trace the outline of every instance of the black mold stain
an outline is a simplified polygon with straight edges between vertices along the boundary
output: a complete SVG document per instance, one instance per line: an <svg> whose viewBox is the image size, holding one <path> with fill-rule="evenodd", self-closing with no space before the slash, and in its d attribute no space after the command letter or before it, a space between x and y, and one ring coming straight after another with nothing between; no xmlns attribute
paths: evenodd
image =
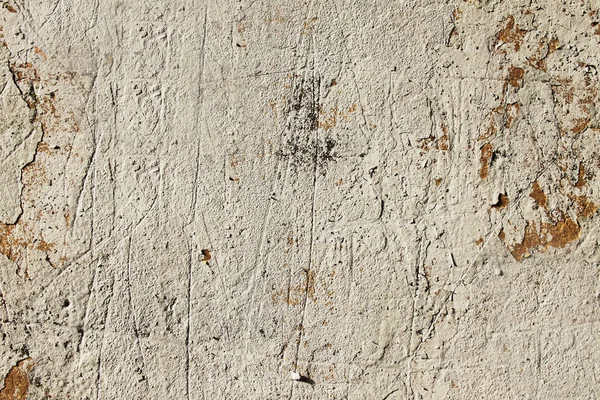
<svg viewBox="0 0 600 400"><path fill-rule="evenodd" d="M302 75L295 75L291 95L284 110L285 124L281 147L277 154L281 157L291 157L292 165L297 168L307 166L314 168L318 166L322 174L325 174L326 166L330 161L334 161L338 156L334 149L337 143L328 132L319 129L319 117L321 109L320 102L321 77L313 72L306 72Z"/></svg>

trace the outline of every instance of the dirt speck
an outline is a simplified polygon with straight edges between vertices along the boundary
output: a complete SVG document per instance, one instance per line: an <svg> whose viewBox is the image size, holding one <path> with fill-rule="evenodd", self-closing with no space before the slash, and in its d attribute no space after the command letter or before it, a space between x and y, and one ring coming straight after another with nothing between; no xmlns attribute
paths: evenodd
<svg viewBox="0 0 600 400"><path fill-rule="evenodd" d="M211 253L209 249L205 249L201 250L203 257L200 261L203 262L207 262L212 259L211 254Z"/></svg>

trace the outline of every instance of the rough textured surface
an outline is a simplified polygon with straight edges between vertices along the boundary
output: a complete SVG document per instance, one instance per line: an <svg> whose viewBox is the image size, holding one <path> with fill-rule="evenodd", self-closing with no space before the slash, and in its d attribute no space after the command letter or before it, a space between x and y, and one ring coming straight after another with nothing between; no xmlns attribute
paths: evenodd
<svg viewBox="0 0 600 400"><path fill-rule="evenodd" d="M600 202L600 135L598 63L600 38L600 2L589 0L322 1L242 0L191 1L8 0L0 7L0 321L0 377L5 377L0 399L590 399L598 397L600 342L600 263L597 207Z"/></svg>

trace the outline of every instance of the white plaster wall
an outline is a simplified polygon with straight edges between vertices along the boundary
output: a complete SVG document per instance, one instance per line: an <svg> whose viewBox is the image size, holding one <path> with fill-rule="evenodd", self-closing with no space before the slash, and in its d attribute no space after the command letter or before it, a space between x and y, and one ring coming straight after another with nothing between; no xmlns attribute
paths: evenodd
<svg viewBox="0 0 600 400"><path fill-rule="evenodd" d="M600 2L589 0L457 0L187 1L9 0L0 7L0 322L0 376L6 377L1 399L598 399L600 302L597 204L600 200L600 138L598 62L600 38Z"/></svg>

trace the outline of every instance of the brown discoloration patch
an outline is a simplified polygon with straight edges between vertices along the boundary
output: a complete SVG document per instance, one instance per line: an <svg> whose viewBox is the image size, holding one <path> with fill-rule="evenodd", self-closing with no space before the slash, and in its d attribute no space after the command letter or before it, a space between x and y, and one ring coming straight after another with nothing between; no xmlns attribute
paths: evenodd
<svg viewBox="0 0 600 400"><path fill-rule="evenodd" d="M574 201L576 209L577 217L580 218L589 218L597 212L598 206L584 195L580 196L571 195L570 197L572 201Z"/></svg>
<svg viewBox="0 0 600 400"><path fill-rule="evenodd" d="M31 58L42 64L9 62L8 68L21 95L30 110L30 122L36 125L42 132L42 139L37 145L33 160L21 170L21 204L22 212L14 224L0 224L0 252L19 266L18 271L23 271L28 277L28 268L25 264L25 259L46 260L53 266L63 265L69 259L55 241L63 234L71 229L71 221L64 217L65 212L69 212L69 205L47 197L48 188L57 180L68 179L63 175L57 175L51 167L69 162L76 172L85 167L86 161L79 151L72 151L72 140L79 131L76 115L87 93L84 83L75 73L69 72L62 73L48 72L44 61L48 58L42 50L34 46L32 51L38 56ZM66 238L61 244L69 247L69 242ZM68 95L63 96L58 92L58 88ZM72 180L64 183L70 185L76 182Z"/></svg>
<svg viewBox="0 0 600 400"><path fill-rule="evenodd" d="M440 127L442 131L442 135L435 137L432 133L427 137L418 140L422 151L422 154L429 151L433 149L443 151L449 151L449 141L448 128L446 124L441 124Z"/></svg>
<svg viewBox="0 0 600 400"><path fill-rule="evenodd" d="M8 11L12 13L17 13L18 11L12 6L8 4L4 4L4 8Z"/></svg>
<svg viewBox="0 0 600 400"><path fill-rule="evenodd" d="M509 15L506 20L506 25L497 35L498 40L508 44L512 44L515 51L519 51L525 35L526 31L519 28L520 27L516 24L514 16Z"/></svg>
<svg viewBox="0 0 600 400"><path fill-rule="evenodd" d="M42 60L47 60L47 55L38 47L36 46L33 48L35 53L36 54L42 58L44 59Z"/></svg>
<svg viewBox="0 0 600 400"><path fill-rule="evenodd" d="M454 10L452 14L453 16L454 21L457 21L461 19L462 17L463 11L460 9L458 8Z"/></svg>
<svg viewBox="0 0 600 400"><path fill-rule="evenodd" d="M35 161L34 161L29 164L23 168L22 173L22 184L27 188L39 186L47 182L47 172L43 164Z"/></svg>
<svg viewBox="0 0 600 400"><path fill-rule="evenodd" d="M442 182L442 178L436 178L435 180L435 184L436 186L440 186L441 182Z"/></svg>
<svg viewBox="0 0 600 400"><path fill-rule="evenodd" d="M311 300L316 301L315 294L315 273L313 270L311 270L307 271L307 273L306 295L311 299Z"/></svg>
<svg viewBox="0 0 600 400"><path fill-rule="evenodd" d="M211 253L209 249L204 249L200 251L202 252L203 258L199 261L203 262L207 262L212 259Z"/></svg>
<svg viewBox="0 0 600 400"><path fill-rule="evenodd" d="M581 230L579 224L571 219L563 217L555 223L541 223L539 233L534 221L528 221L525 230L522 242L514 245L509 250L516 261L522 261L522 259L530 256L530 251L536 249L543 254L549 247L562 248L579 238ZM504 243L505 236L500 238Z"/></svg>
<svg viewBox="0 0 600 400"><path fill-rule="evenodd" d="M511 103L507 105L505 111L506 121L505 125L507 129L511 127L513 122L519 113L520 111L520 107L519 103Z"/></svg>
<svg viewBox="0 0 600 400"><path fill-rule="evenodd" d="M485 179L488 177L490 164L493 153L492 145L488 142L481 147L480 166L479 174L481 179Z"/></svg>
<svg viewBox="0 0 600 400"><path fill-rule="evenodd" d="M310 299L315 303L317 299L315 293L315 272L311 270L306 271L306 281L304 285L301 284L291 287L286 291L277 291L270 296L274 305L284 303L293 306L303 303L305 297Z"/></svg>
<svg viewBox="0 0 600 400"><path fill-rule="evenodd" d="M572 131L574 134L578 134L583 132L589 125L592 119L588 118L584 117L585 118L578 118L574 119L574 126L572 127Z"/></svg>
<svg viewBox="0 0 600 400"><path fill-rule="evenodd" d="M445 124L442 124L441 127L443 134L439 139L437 145L438 150L446 151L449 149L449 145L448 128Z"/></svg>
<svg viewBox="0 0 600 400"><path fill-rule="evenodd" d="M557 94L561 96L566 104L571 104L573 101L575 90L573 86L571 78L558 78L555 80L559 83L552 87L555 94Z"/></svg>
<svg viewBox="0 0 600 400"><path fill-rule="evenodd" d="M26 359L18 362L16 366L12 367L4 380L4 387L0 392L0 400L26 400L30 383L29 381L28 374L33 368L35 364L31 358Z"/></svg>
<svg viewBox="0 0 600 400"><path fill-rule="evenodd" d="M538 181L535 181L533 185L532 190L529 195L532 198L536 201L538 205L544 208L547 208L547 198L544 192L541 188Z"/></svg>
<svg viewBox="0 0 600 400"><path fill-rule="evenodd" d="M586 185L585 169L584 168L583 163L580 162L579 164L578 175L578 179L575 185L576 188L581 188Z"/></svg>
<svg viewBox="0 0 600 400"><path fill-rule="evenodd" d="M576 134L582 134L585 130L598 128L596 120L596 112L598 100L598 86L597 82L587 75L582 78L577 79L570 76L566 77L555 77L555 81L551 86L556 106L555 108L559 124L560 131L563 135ZM587 63L580 66L587 68Z"/></svg>
<svg viewBox="0 0 600 400"><path fill-rule="evenodd" d="M554 38L550 40L546 38L542 38L537 45L537 49L532 55L527 58L527 63L532 67L538 70L542 71L547 72L547 68L546 61L547 57L556 51L559 45L558 39Z"/></svg>
<svg viewBox="0 0 600 400"><path fill-rule="evenodd" d="M509 69L509 75L508 80L510 85L516 88L518 88L522 87L522 82L525 74L525 70L522 68L511 66Z"/></svg>
<svg viewBox="0 0 600 400"><path fill-rule="evenodd" d="M498 235L498 236L502 242L504 242L506 238L506 234L505 234L504 230L501 230Z"/></svg>
<svg viewBox="0 0 600 400"><path fill-rule="evenodd" d="M340 110L336 107L333 108L326 112L319 107L319 112L318 127L328 131L336 126L340 120L348 121L349 117L348 113L350 114L356 111L357 106L354 103L347 111L347 112Z"/></svg>
<svg viewBox="0 0 600 400"><path fill-rule="evenodd" d="M492 206L493 209L495 209L499 210L504 208L508 206L509 202L509 198L507 195L503 194L499 194L498 199L498 201L494 204Z"/></svg>
<svg viewBox="0 0 600 400"><path fill-rule="evenodd" d="M484 242L483 236L482 238L481 236L479 239L475 241L475 243L477 246L481 246Z"/></svg>
<svg viewBox="0 0 600 400"><path fill-rule="evenodd" d="M481 141L486 140L496 135L497 131L497 130L496 126L492 123L491 123L488 128L485 132L480 134L478 138L478 141Z"/></svg>
<svg viewBox="0 0 600 400"><path fill-rule="evenodd" d="M308 35L312 33L314 29L315 22L316 22L318 18L317 17L313 17L308 20L304 22L303 29L302 33L305 35Z"/></svg>

